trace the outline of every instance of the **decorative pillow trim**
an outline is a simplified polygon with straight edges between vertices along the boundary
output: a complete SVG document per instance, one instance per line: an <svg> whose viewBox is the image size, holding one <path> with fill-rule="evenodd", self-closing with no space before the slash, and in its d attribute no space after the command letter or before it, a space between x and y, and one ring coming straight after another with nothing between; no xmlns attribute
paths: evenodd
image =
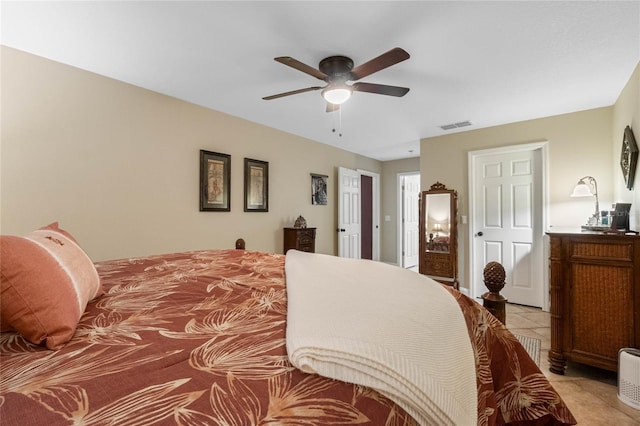
<svg viewBox="0 0 640 426"><path fill-rule="evenodd" d="M84 286L83 283L89 281L99 281L99 276L91 260L75 241L61 233L56 236L52 236L52 230L44 230L40 229L32 232L26 238L39 246L49 254L67 274L73 286L79 313L78 320L79 320L86 307L86 302L91 300L96 297L101 289L98 287ZM75 250L59 250L58 246L62 247L67 244L75 246Z"/></svg>

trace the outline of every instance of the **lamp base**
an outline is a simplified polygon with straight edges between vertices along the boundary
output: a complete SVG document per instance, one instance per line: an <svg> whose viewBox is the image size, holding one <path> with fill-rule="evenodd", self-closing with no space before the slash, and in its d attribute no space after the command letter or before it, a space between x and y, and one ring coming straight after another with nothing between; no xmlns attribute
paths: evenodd
<svg viewBox="0 0 640 426"><path fill-rule="evenodd" d="M594 214L588 219L587 224L589 226L597 226L601 225L599 214Z"/></svg>

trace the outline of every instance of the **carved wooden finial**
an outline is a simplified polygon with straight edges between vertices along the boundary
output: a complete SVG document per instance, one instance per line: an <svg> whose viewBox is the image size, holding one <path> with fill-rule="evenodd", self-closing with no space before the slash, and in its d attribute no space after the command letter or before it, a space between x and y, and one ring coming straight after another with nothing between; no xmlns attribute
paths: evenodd
<svg viewBox="0 0 640 426"><path fill-rule="evenodd" d="M437 182L431 185L430 190L447 190L446 186L438 181Z"/></svg>
<svg viewBox="0 0 640 426"><path fill-rule="evenodd" d="M483 273L485 285L489 289L491 293L498 293L504 288L506 275L504 268L499 262L492 261L487 264L484 269Z"/></svg>
<svg viewBox="0 0 640 426"><path fill-rule="evenodd" d="M482 295L483 302L483 306L501 322L506 325L506 305L507 299L498 293L504 288L506 275L504 268L499 262L492 261L486 264L483 272L484 282L489 291Z"/></svg>

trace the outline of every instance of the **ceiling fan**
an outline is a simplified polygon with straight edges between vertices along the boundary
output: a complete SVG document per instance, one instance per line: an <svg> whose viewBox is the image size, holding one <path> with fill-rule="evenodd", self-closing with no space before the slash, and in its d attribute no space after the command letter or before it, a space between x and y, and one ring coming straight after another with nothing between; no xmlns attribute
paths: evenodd
<svg viewBox="0 0 640 426"><path fill-rule="evenodd" d="M315 86L264 97L261 99L270 100L311 91L322 90L322 96L327 102L327 113L337 110L342 103L349 99L353 91L365 92L400 97L404 96L410 89L402 87L361 82L357 82L350 85L346 81L356 81L410 58L410 55L403 49L396 47L369 61L354 68L353 60L344 56L332 56L321 60L318 69L314 68L288 56L274 58L274 60L310 75L328 83L324 86Z"/></svg>

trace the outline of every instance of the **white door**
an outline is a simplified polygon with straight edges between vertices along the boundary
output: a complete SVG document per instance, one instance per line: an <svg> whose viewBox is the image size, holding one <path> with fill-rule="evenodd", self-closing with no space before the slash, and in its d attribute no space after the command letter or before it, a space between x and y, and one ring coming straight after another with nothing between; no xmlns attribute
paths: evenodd
<svg viewBox="0 0 640 426"><path fill-rule="evenodd" d="M418 237L419 215L418 205L420 189L420 175L408 175L403 177L402 194L402 237L403 241L402 256L403 260L401 265L405 268L411 268L418 265L418 247L419 241Z"/></svg>
<svg viewBox="0 0 640 426"><path fill-rule="evenodd" d="M338 229L339 257L361 258L360 251L360 175L357 171L341 167L339 167L338 186L339 195L338 202Z"/></svg>
<svg viewBox="0 0 640 426"><path fill-rule="evenodd" d="M473 266L471 270L475 284L474 296L478 297L487 290L482 280L484 268L489 261L496 261L502 263L506 273L505 286L501 293L509 302L542 308L545 275L543 266L542 209L543 200L542 193L541 151L537 149L506 152L476 156L473 170L472 225L473 223Z"/></svg>

